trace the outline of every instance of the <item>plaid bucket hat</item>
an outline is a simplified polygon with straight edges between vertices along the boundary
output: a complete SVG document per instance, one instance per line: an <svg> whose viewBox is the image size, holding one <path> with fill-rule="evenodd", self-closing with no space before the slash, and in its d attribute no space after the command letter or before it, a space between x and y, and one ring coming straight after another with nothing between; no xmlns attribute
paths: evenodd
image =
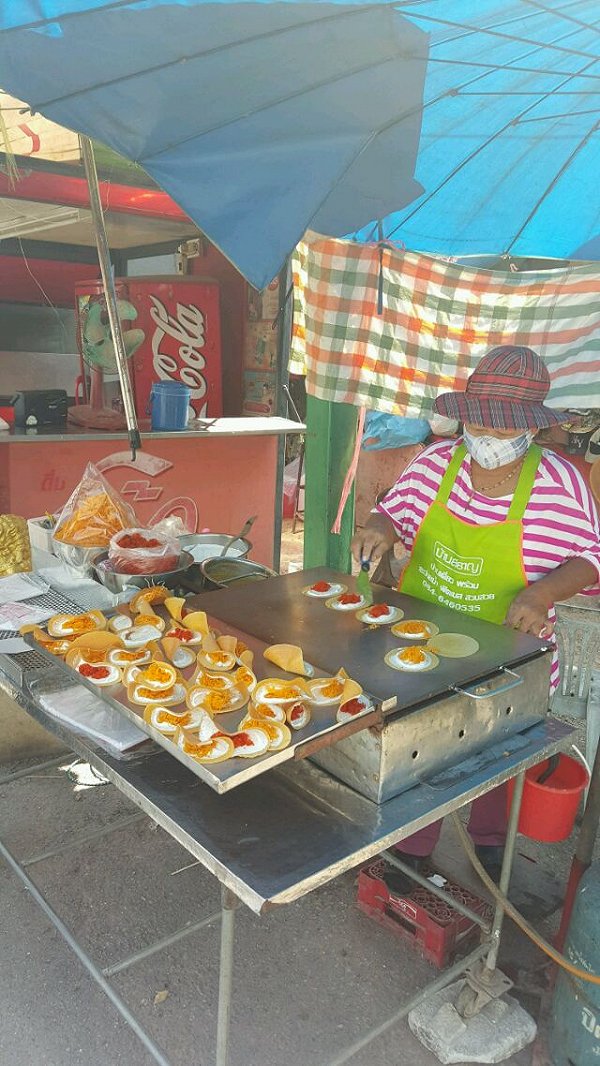
<svg viewBox="0 0 600 1066"><path fill-rule="evenodd" d="M563 415L543 405L551 384L548 371L541 357L529 347L506 345L493 348L482 358L468 379L465 391L444 393L435 399L434 408L439 414L458 421L496 429L513 429L517 430L540 429L560 422Z"/></svg>

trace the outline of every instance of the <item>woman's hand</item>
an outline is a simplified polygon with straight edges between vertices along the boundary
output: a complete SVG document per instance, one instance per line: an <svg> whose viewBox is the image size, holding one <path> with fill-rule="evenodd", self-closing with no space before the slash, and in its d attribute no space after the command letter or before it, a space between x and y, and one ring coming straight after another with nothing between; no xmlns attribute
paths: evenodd
<svg viewBox="0 0 600 1066"><path fill-rule="evenodd" d="M398 538L391 520L381 513L371 515L365 527L358 531L352 541L352 552L357 562L367 561L374 562L392 548Z"/></svg>
<svg viewBox="0 0 600 1066"><path fill-rule="evenodd" d="M543 589L535 588L538 583L534 583L517 594L513 600L506 615L505 625L525 633L529 633L537 637L548 637L552 631L552 626L548 619L548 611L551 605L544 594Z"/></svg>

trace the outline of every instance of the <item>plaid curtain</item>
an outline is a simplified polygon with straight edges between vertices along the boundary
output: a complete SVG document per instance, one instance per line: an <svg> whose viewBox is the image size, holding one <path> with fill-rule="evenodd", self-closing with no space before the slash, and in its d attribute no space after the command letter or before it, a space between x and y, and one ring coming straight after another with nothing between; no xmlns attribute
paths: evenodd
<svg viewBox="0 0 600 1066"><path fill-rule="evenodd" d="M294 259L294 319L290 372L306 374L308 393L328 401L343 402L410 417L428 417L434 397L441 392L464 388L466 379L482 355L493 346L511 343L530 346L544 358L553 381L549 404L559 409L600 407L600 267L583 263L555 270L520 273L476 270L417 253L327 238L297 247Z"/></svg>

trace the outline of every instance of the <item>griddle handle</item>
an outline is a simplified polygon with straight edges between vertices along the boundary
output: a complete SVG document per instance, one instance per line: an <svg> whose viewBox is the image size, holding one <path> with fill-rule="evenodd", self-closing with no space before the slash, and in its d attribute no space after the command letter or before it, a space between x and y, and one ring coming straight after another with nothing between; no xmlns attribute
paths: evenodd
<svg viewBox="0 0 600 1066"><path fill-rule="evenodd" d="M365 715L362 715L355 720L343 724L328 732L298 746L295 750L295 759L301 759L309 757L326 748L365 729L374 727L379 729L382 727L385 715L380 707Z"/></svg>
<svg viewBox="0 0 600 1066"><path fill-rule="evenodd" d="M502 672L513 678L497 688L483 692L477 692L477 689L483 687L481 682L476 683L472 689L464 688L457 685L451 687L452 691L475 700L481 700L494 697L515 688L523 683L524 678L508 668L504 667Z"/></svg>

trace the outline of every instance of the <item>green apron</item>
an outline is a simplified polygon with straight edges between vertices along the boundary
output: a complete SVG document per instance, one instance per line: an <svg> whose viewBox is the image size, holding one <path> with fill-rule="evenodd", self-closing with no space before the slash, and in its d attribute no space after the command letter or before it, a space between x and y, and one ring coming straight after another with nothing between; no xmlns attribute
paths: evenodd
<svg viewBox="0 0 600 1066"><path fill-rule="evenodd" d="M399 590L420 599L446 606L495 623L503 623L510 604L517 593L528 585L522 556L523 516L529 500L541 456L541 448L532 445L525 458L507 516L504 521L481 526L468 523L451 513L447 508L448 499L466 452L465 445L460 445L456 450L442 480L436 498L425 515L415 539L410 560L400 579Z"/></svg>

